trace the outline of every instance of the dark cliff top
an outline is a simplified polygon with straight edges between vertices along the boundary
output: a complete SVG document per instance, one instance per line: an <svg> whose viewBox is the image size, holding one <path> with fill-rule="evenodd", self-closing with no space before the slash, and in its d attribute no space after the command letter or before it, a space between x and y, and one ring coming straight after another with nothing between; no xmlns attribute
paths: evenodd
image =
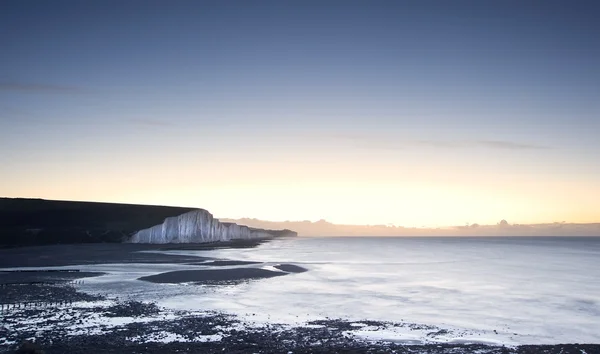
<svg viewBox="0 0 600 354"><path fill-rule="evenodd" d="M77 243L120 242L136 231L162 223L165 218L182 214L196 209L195 208L109 203L16 198L0 198L0 246L8 247L13 246Z"/></svg>

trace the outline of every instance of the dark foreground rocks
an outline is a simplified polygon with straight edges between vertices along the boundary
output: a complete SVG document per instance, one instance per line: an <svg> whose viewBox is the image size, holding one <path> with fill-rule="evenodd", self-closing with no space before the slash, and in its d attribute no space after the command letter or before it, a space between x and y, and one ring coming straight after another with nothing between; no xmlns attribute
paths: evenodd
<svg viewBox="0 0 600 354"><path fill-rule="evenodd" d="M388 342L369 342L356 337L348 331L354 328L352 322L339 319L330 319L310 322L304 326L293 327L277 324L258 326L252 323L245 323L235 316L214 312L198 313L166 311L151 303L144 303L129 299L122 301L108 300L80 293L67 284L33 286L18 289L29 291L35 299L44 296L61 301L53 306L16 308L0 313L0 353L39 353L52 354L75 353L256 353L406 353L455 354L459 353L502 354L560 353L565 354L600 353L600 345L569 344L550 346L523 346L515 348L477 344L437 344L410 345ZM390 324L376 321L361 321L366 325L384 328ZM411 327L410 323L401 325ZM0 299L5 295L1 292Z"/></svg>
<svg viewBox="0 0 600 354"><path fill-rule="evenodd" d="M139 317L159 315L160 311L159 307L153 303L144 303L136 301L126 301L128 302L120 303L116 304L105 309L103 315L107 317Z"/></svg>
<svg viewBox="0 0 600 354"><path fill-rule="evenodd" d="M532 354L536 353L565 354L600 353L600 345L571 344L544 346L523 346L515 348L489 346L477 344L445 344L403 345L386 342L372 343L357 340L324 331L316 331L312 329L296 329L285 331L279 331L275 329L265 329L261 331L236 331L219 341L209 342L183 342L161 343L157 342L135 343L127 340L126 335L136 332L136 328L122 328L113 334L103 335L74 336L55 340L51 343L41 337L33 344L28 344L28 348L35 348L37 353L55 354L64 353L208 353L371 353L410 353L449 354L466 353L489 354ZM204 320L211 321L212 317Z"/></svg>
<svg viewBox="0 0 600 354"><path fill-rule="evenodd" d="M17 354L44 354L44 352L39 345L33 342L29 341L24 341L19 347L16 351Z"/></svg>

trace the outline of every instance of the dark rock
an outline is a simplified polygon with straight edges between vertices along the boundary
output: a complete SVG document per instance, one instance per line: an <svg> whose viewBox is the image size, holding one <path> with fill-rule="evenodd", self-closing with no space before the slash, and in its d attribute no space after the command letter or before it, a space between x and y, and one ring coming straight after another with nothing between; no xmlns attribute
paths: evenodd
<svg viewBox="0 0 600 354"><path fill-rule="evenodd" d="M156 304L152 303L144 303L136 301L130 301L118 304L110 307L105 310L104 316L109 317L131 317L152 316L157 314L161 311Z"/></svg>
<svg viewBox="0 0 600 354"><path fill-rule="evenodd" d="M24 341L16 351L17 354L44 354L44 352L41 348L40 346L33 342L29 341Z"/></svg>
<svg viewBox="0 0 600 354"><path fill-rule="evenodd" d="M138 278L141 280L157 283L173 283L194 282L198 283L216 281L232 281L254 279L267 278L285 275L288 273L278 272L256 268L235 268L233 269L217 269L195 270L174 271Z"/></svg>
<svg viewBox="0 0 600 354"><path fill-rule="evenodd" d="M308 271L307 269L296 265L288 264L280 264L273 267L275 268L285 272L294 273L300 273Z"/></svg>

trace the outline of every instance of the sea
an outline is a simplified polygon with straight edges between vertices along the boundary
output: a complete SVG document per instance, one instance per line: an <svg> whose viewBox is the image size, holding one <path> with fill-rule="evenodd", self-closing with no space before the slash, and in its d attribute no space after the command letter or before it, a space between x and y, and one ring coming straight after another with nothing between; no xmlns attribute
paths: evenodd
<svg viewBox="0 0 600 354"><path fill-rule="evenodd" d="M165 253L261 262L255 266L267 269L279 264L293 264L306 268L307 272L228 285L156 284L139 281L138 277L166 271L186 269L186 265L164 264L124 264L90 265L88 270L109 272L106 276L87 279L81 290L93 293L127 293L139 300L156 302L161 306L177 310L220 311L233 314L258 323L278 323L295 325L321 319L341 319L353 321L354 334L367 338L415 343L426 340L433 330L438 333L436 338L507 345L531 344L600 343L600 237L449 237L445 238L375 237L298 237L271 240L253 248L227 248L211 250L172 250ZM382 321L401 324L384 329L371 327L368 321Z"/></svg>

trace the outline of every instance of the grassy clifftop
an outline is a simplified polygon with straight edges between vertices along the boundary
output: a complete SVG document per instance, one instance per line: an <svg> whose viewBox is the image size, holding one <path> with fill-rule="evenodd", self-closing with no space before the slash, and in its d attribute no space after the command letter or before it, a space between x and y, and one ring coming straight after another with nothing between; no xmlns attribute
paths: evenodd
<svg viewBox="0 0 600 354"><path fill-rule="evenodd" d="M0 198L0 247L70 243L121 242L138 230L162 223L165 218L182 214L195 209L189 208L124 204L45 200L41 199L5 198Z"/></svg>

